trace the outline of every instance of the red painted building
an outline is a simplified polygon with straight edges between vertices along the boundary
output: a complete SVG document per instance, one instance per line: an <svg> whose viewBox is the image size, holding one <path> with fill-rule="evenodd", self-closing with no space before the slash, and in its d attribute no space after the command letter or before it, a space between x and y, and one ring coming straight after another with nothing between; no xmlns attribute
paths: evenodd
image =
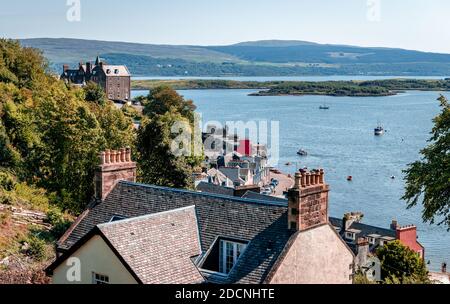
<svg viewBox="0 0 450 304"><path fill-rule="evenodd" d="M242 155L247 156L251 156L252 150L251 140L245 139L239 141L239 145L237 148L237 152Z"/></svg>

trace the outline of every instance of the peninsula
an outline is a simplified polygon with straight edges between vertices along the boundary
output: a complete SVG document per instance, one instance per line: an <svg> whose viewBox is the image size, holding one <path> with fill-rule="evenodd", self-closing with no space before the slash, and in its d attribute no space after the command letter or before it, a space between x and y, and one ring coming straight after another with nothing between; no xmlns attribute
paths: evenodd
<svg viewBox="0 0 450 304"><path fill-rule="evenodd" d="M270 81L266 82L248 81L242 81L214 79L210 80L200 79L160 80L132 80L132 89L137 90L150 90L156 87L163 85L169 86L177 90L212 89L254 89L259 91L248 95L254 96L315 95L340 96L369 97L396 95L399 92L411 90L436 91L450 91L450 78L445 79L428 80L420 79L394 79L363 81L324 81L320 82L304 81Z"/></svg>

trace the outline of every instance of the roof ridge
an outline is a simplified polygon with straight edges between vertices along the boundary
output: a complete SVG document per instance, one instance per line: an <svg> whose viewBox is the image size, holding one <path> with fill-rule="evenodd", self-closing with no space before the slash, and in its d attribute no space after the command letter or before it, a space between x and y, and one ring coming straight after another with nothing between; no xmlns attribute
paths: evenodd
<svg viewBox="0 0 450 304"><path fill-rule="evenodd" d="M252 203L262 205L282 207L288 207L283 203L272 201L259 200L253 199L249 199L238 197L210 193L193 191L184 189L178 189L167 187L152 185L145 184L139 183L122 180L118 182L121 184L125 184L133 186L139 186L141 187L167 191L179 193L183 193L195 195L200 196L206 196L216 198L228 199L228 200L241 203Z"/></svg>
<svg viewBox="0 0 450 304"><path fill-rule="evenodd" d="M143 221L143 220L155 217L161 216L172 213L183 211L190 209L194 209L195 212L195 205L190 205L192 206L183 207L160 212L156 213L148 214L141 216L140 216L129 218L124 219L112 222L105 223L97 225L97 227L101 229L102 228L112 226L116 224L120 224L132 222Z"/></svg>

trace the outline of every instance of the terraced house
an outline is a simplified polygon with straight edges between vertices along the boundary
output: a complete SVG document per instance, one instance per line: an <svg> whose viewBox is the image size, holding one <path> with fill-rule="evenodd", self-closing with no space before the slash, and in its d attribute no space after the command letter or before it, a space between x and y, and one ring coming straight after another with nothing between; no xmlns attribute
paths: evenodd
<svg viewBox="0 0 450 304"><path fill-rule="evenodd" d="M107 151L101 154L99 166L95 176L96 194L90 205L57 243L57 260L46 269L55 284L84 283L104 284L125 283L129 284L178 283L253 283L257 284L298 283L352 283L355 255L328 221L328 198L329 186L325 183L323 170L297 173L295 177L295 186L289 190L288 204L283 201L268 201L256 196L244 198L160 187L136 183L136 165L131 159L131 151L122 149L121 151Z"/></svg>

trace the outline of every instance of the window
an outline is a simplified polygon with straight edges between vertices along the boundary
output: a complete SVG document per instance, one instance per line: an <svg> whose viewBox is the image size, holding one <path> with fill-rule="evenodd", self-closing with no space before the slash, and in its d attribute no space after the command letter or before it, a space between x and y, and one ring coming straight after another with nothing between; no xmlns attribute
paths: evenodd
<svg viewBox="0 0 450 304"><path fill-rule="evenodd" d="M345 238L349 240L355 240L355 233L351 232L346 232L345 234Z"/></svg>
<svg viewBox="0 0 450 304"><path fill-rule="evenodd" d="M108 276L96 273L93 273L93 284L103 285L104 284L109 284L109 278Z"/></svg>
<svg viewBox="0 0 450 304"><path fill-rule="evenodd" d="M238 259L246 248L246 244L242 243L234 242L226 240L220 240L219 263L219 272L226 274L228 274L236 263Z"/></svg>
<svg viewBox="0 0 450 304"><path fill-rule="evenodd" d="M118 215L114 215L110 220L110 222L114 222L126 219L126 217Z"/></svg>

